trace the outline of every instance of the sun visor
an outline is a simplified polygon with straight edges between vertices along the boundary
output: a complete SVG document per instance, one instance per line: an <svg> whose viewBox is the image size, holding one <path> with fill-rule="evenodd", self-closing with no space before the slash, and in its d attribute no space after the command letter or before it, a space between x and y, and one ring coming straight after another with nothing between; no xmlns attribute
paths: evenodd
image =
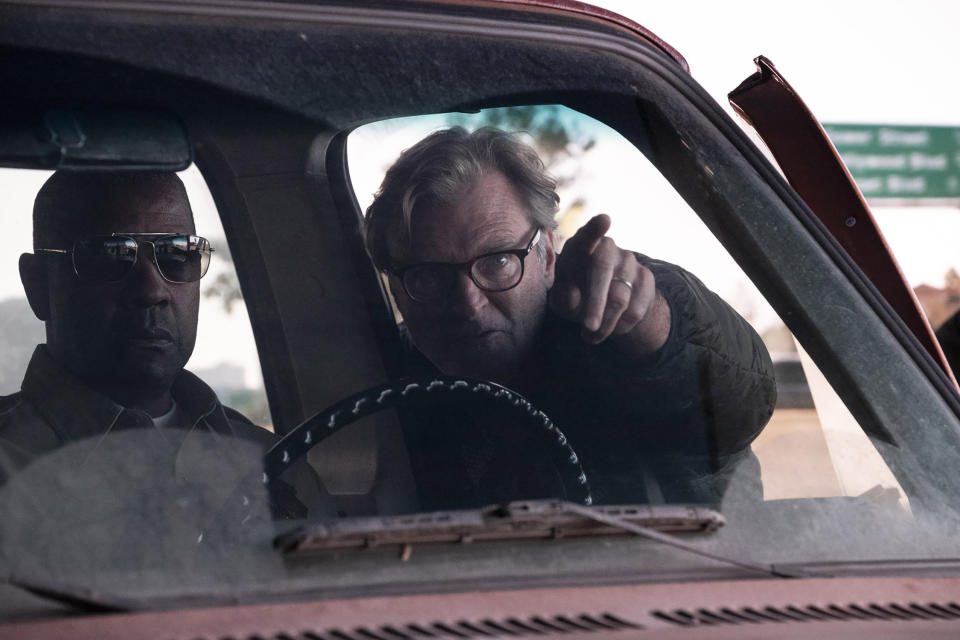
<svg viewBox="0 0 960 640"><path fill-rule="evenodd" d="M0 166L33 169L120 169L178 171L187 168L192 163L192 148L182 123L173 115L160 112L110 108L100 109L29 108L20 106L0 106Z"/></svg>

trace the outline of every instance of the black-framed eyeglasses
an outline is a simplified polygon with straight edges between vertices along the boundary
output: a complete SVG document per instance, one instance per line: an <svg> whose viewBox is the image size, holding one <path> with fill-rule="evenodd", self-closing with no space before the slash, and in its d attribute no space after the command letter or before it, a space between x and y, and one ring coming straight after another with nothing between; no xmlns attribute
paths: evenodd
<svg viewBox="0 0 960 640"><path fill-rule="evenodd" d="M163 279L172 283L196 282L206 274L213 249L206 238L187 234L124 232L92 236L76 240L71 249L35 249L38 253L71 254L74 270L79 279L89 282L116 282L121 280L133 270L140 252L140 245L145 243L153 246L154 263Z"/></svg>
<svg viewBox="0 0 960 640"><path fill-rule="evenodd" d="M444 300L455 285L458 271L464 271L479 289L490 292L502 292L516 287L523 279L525 259L540 239L541 231L538 227L532 238L523 249L501 251L484 254L462 263L424 262L387 270L400 280L407 295L415 301L423 303L435 303Z"/></svg>

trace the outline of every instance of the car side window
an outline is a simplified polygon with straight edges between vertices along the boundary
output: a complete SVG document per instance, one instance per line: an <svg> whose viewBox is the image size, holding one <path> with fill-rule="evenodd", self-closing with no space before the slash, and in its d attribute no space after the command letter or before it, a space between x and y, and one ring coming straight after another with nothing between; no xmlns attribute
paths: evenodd
<svg viewBox="0 0 960 640"><path fill-rule="evenodd" d="M454 125L471 130L487 125L517 132L538 151L548 170L558 181L560 201L555 237L562 256L562 245L597 214L605 213L613 220L608 235L619 247L682 267L698 278L748 322L761 339L771 357L776 381L777 400L772 416L750 446L761 466L764 500L806 497L855 496L865 494L907 507L905 493L860 426L776 312L703 222L638 148L607 126L565 107L549 106L491 109L475 115L455 114L398 119L365 125L352 133L347 145L351 177L361 212L369 207L386 171L401 153L432 132ZM402 314L393 306L398 322L403 322Z"/></svg>
<svg viewBox="0 0 960 640"><path fill-rule="evenodd" d="M205 181L196 167L192 166L179 174L185 186L194 214L197 233L209 239L214 251L209 270L201 281L201 304L196 344L187 368L211 386L223 403L235 409L257 424L272 429L271 417L254 340L236 273L220 219ZM32 214L34 197L51 173L47 171L1 169L0 179L7 201L4 214L5 239L0 261L0 351L9 355L0 360L0 396L19 391L24 372L36 345L45 341L44 325L32 313L26 299L18 272L18 259L23 252L32 252Z"/></svg>

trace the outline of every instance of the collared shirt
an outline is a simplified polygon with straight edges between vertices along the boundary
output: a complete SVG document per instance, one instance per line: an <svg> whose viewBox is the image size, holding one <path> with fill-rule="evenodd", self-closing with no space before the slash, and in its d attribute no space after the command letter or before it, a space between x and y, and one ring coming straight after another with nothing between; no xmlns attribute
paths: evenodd
<svg viewBox="0 0 960 640"><path fill-rule="evenodd" d="M120 406L81 382L52 359L44 344L35 348L19 393L0 398L0 550L0 572L34 571L37 560L81 574L107 569L141 572L195 567L199 543L212 549L231 547L240 538L278 518L302 518L307 514L292 485L279 479L268 487L261 482L263 452L275 441L274 435L220 404L215 393L197 377L184 370L176 377L171 392L175 403L174 426L161 427L145 412Z"/></svg>
<svg viewBox="0 0 960 640"><path fill-rule="evenodd" d="M180 414L189 418L179 429L161 429L145 411L123 407L88 387L54 361L44 345L39 345L35 350L24 377L20 392L0 398L0 484L4 484L9 477L38 458L69 443L102 438L109 434L129 429L145 428L159 431L175 451L187 434L198 432L209 433L218 441L235 438L252 442L263 450L275 441L273 434L249 422L240 414L220 404L214 391L196 376L183 370L174 382L171 392Z"/></svg>

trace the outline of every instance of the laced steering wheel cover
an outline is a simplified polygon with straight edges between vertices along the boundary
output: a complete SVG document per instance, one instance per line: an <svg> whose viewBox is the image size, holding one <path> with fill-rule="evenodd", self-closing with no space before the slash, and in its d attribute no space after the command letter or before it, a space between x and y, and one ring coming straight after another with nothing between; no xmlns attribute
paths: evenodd
<svg viewBox="0 0 960 640"><path fill-rule="evenodd" d="M526 414L530 422L542 431L546 441L555 443L552 454L561 472L561 479L576 478L574 482L564 482L568 500L586 505L593 504L588 480L578 457L566 437L548 416L519 394L493 382L446 376L432 376L424 378L406 378L370 388L343 399L305 421L282 438L264 454L262 483L268 484L282 474L292 463L306 454L313 446L350 424L368 415L401 405L413 397L434 393L462 392L476 394L480 398Z"/></svg>

